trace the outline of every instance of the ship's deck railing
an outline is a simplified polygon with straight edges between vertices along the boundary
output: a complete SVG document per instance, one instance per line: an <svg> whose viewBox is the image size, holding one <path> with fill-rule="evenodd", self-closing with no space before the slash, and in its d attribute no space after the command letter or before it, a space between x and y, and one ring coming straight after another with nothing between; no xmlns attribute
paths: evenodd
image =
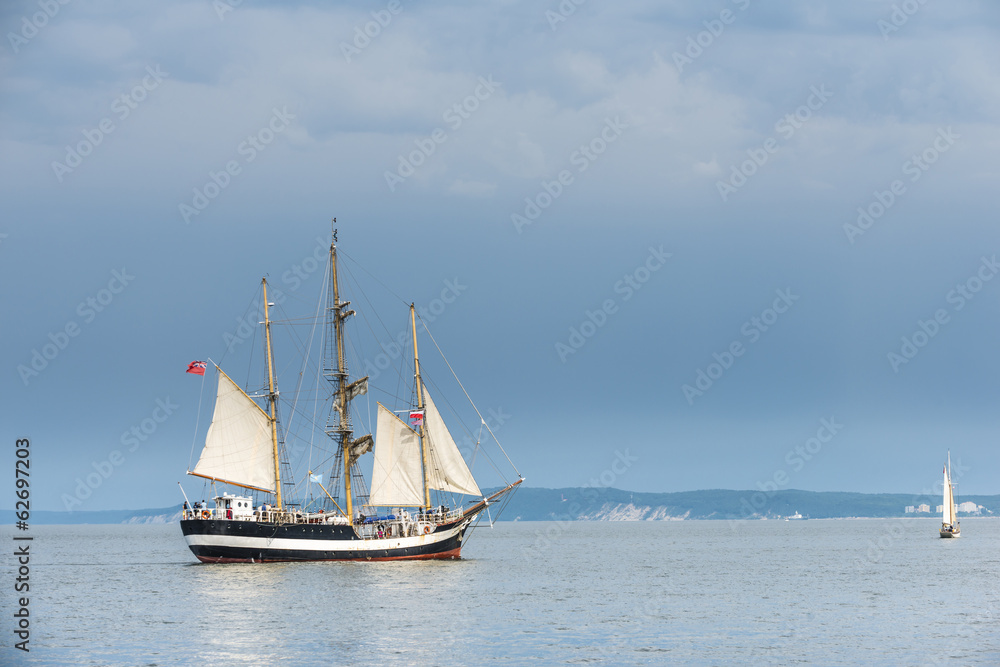
<svg viewBox="0 0 1000 667"><path fill-rule="evenodd" d="M201 519L206 520L222 519L289 524L307 523L338 524L347 525L347 518L335 513L308 513L257 509L248 515L230 514L231 510L220 508L200 507L182 510L182 519L187 520ZM424 523L437 525L451 522L461 518L463 514L461 507L447 512L438 511L408 514L405 523ZM398 514L395 519L363 524L367 526L374 526L378 523L389 524L398 524L402 519Z"/></svg>
<svg viewBox="0 0 1000 667"><path fill-rule="evenodd" d="M463 513L462 508L458 508L443 513L439 511L426 514L419 514L414 518L418 521L423 521L436 524L447 523L462 517Z"/></svg>
<svg viewBox="0 0 1000 667"><path fill-rule="evenodd" d="M298 524L305 523L338 524L348 525L346 518L334 513L309 513L269 510L255 510L250 515L228 514L229 510L222 508L199 507L195 509L182 510L182 519L189 520L201 519L206 520L226 519L241 521L250 521L266 523Z"/></svg>

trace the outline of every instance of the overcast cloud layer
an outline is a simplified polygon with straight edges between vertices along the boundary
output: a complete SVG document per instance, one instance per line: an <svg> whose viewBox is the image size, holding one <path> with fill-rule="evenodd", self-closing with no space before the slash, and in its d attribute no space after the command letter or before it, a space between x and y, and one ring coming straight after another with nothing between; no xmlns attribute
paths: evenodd
<svg viewBox="0 0 1000 667"><path fill-rule="evenodd" d="M1000 177L999 5L987 2L616 2L372 3L100 2L6 2L2 53L0 277L3 282L3 443L31 436L37 508L54 509L117 450L124 458L78 508L160 507L181 500L175 488L207 423L203 408L196 436L200 382L182 370L193 359L220 359L263 274L304 304L314 304L320 275L288 273L325 242L336 215L343 250L406 300L429 305L451 281L464 287L431 327L479 405L506 414L498 435L530 485L554 487L599 483L626 449L636 462L614 476L614 487L646 491L760 487L782 472L786 489L918 492L936 482L948 448L959 467L959 494L999 493L1000 253L995 194ZM132 449L122 437L165 404L178 406ZM32 358L60 340L67 343L43 363Z"/></svg>

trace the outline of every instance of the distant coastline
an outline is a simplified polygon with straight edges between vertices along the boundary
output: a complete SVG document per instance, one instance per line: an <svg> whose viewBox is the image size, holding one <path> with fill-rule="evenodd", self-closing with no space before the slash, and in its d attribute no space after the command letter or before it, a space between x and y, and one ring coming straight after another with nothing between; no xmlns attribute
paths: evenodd
<svg viewBox="0 0 1000 667"><path fill-rule="evenodd" d="M609 488L580 487L556 489L526 487L518 491L500 515L500 521L667 521L694 520L783 520L797 513L808 519L899 518L940 518L935 510L942 500L937 495L887 494L867 494L848 492L817 492L796 490L762 491L711 490L663 493L641 493ZM30 524L39 525L119 524L165 524L179 521L181 508L179 504L172 507L98 511L32 511ZM1000 516L1000 495L986 496L961 496L960 502L974 504L978 512L962 512L959 518ZM15 522L14 510L0 510L0 524L11 525ZM916 511L923 504L927 511Z"/></svg>

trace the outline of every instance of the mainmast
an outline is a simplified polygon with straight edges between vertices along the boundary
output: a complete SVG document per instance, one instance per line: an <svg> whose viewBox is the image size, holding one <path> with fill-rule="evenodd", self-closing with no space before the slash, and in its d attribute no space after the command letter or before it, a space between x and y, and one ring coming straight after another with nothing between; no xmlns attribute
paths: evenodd
<svg viewBox="0 0 1000 667"><path fill-rule="evenodd" d="M371 433L352 440L353 431L350 421L350 401L356 397L367 393L367 376L350 383L349 379L345 351L345 339L344 322L356 312L348 309L350 301L341 301L337 264L337 230L333 229L330 250L330 289L328 294L327 311L328 340L324 360L324 373L330 382L336 386L332 409L339 413L335 424L328 423L326 434L339 437L340 453L343 459L344 486L346 498L346 515L353 525L353 510L352 469L358 458L372 449L373 439ZM332 367L332 357L336 354L336 368ZM339 473L335 471L331 473L331 480ZM335 351L329 348L331 341L335 346ZM364 485L362 480L361 486L363 491Z"/></svg>
<svg viewBox="0 0 1000 667"><path fill-rule="evenodd" d="M424 408L422 386L419 361L415 321L415 308L412 302L410 306L413 343L415 376L418 405L418 409L422 411ZM425 508L430 509L430 491L428 477L428 451L425 432L424 421L422 418L418 432L421 444Z"/></svg>
<svg viewBox="0 0 1000 667"><path fill-rule="evenodd" d="M341 436L341 442L344 466L344 479L346 502L346 513L349 519L353 524L353 504L351 478L350 436L352 432L348 420L348 378L345 361L343 334L343 319L347 316L341 313L341 309L346 306L349 302L341 303L339 296L339 287L337 271L336 230L330 247L331 261L331 274L333 298L333 313L337 359L337 372L338 390L336 395L337 401L336 407L339 413L339 428L337 429Z"/></svg>
<svg viewBox="0 0 1000 667"><path fill-rule="evenodd" d="M269 416L271 428L275 481L276 509L280 511L282 507L282 500L277 431L277 415L276 411L277 397L274 378L269 315L269 305L267 295L267 285L266 278L262 278L264 309L264 317L269 389L268 397L269 401Z"/></svg>
<svg viewBox="0 0 1000 667"><path fill-rule="evenodd" d="M948 450L947 469L947 487L946 491L947 495L946 502L946 508L949 518L949 523L953 525L956 520L956 516L954 500L954 491L951 476L950 449Z"/></svg>

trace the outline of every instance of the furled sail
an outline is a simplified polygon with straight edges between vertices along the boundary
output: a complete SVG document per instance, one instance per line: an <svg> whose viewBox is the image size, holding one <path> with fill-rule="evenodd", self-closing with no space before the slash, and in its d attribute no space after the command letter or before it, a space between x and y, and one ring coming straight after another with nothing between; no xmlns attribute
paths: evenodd
<svg viewBox="0 0 1000 667"><path fill-rule="evenodd" d="M359 396L367 394L368 390L368 376L364 377L350 384L346 388L346 401L350 401L353 400ZM339 406L340 400L340 395L339 391L335 397L334 403Z"/></svg>
<svg viewBox="0 0 1000 667"><path fill-rule="evenodd" d="M448 492L479 496L482 494L449 431L424 385L424 394L426 414L425 435L428 439L428 484L430 488Z"/></svg>
<svg viewBox="0 0 1000 667"><path fill-rule="evenodd" d="M372 450L373 446L373 437L369 434L351 441L348 448L350 457L349 466L353 466L358 458Z"/></svg>
<svg viewBox="0 0 1000 667"><path fill-rule="evenodd" d="M206 438L205 446L198 462L191 474L250 488L274 493L276 487L270 419L265 412L222 371L218 368L218 387L214 414Z"/></svg>
<svg viewBox="0 0 1000 667"><path fill-rule="evenodd" d="M424 504L421 455L419 435L380 403L378 407L377 428L374 449L374 460L371 492L369 504L380 506L415 506Z"/></svg>

